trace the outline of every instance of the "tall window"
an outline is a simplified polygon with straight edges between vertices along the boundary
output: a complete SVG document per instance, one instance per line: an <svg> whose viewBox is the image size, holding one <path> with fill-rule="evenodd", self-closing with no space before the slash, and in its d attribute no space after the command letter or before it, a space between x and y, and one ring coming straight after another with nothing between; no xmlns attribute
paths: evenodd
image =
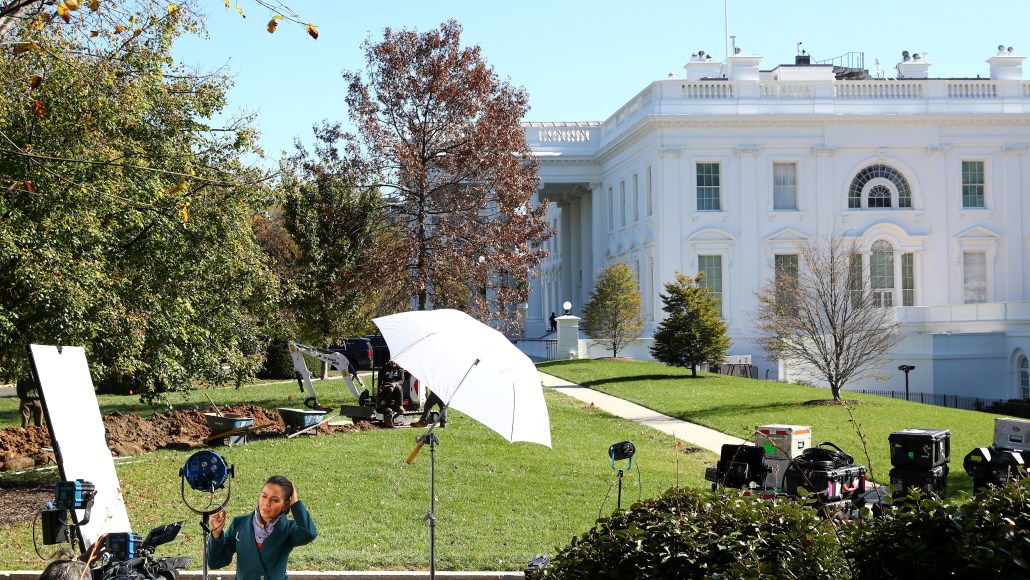
<svg viewBox="0 0 1030 580"><path fill-rule="evenodd" d="M646 215L649 216L653 215L653 204L652 181L652 170L651 166L647 166L645 176L646 200Z"/></svg>
<svg viewBox="0 0 1030 580"><path fill-rule="evenodd" d="M852 305L856 307L862 303L862 299L864 286L863 277L863 257L861 253L856 252L851 255L851 259L849 277L849 283L851 294Z"/></svg>
<svg viewBox="0 0 1030 580"><path fill-rule="evenodd" d="M626 226L626 190L625 181L620 181L620 226Z"/></svg>
<svg viewBox="0 0 1030 580"><path fill-rule="evenodd" d="M639 221L639 182L638 175L634 174L632 177L633 217L634 223Z"/></svg>
<svg viewBox="0 0 1030 580"><path fill-rule="evenodd" d="M962 161L962 208L981 208L985 207L984 191L985 193L984 165L984 161Z"/></svg>
<svg viewBox="0 0 1030 580"><path fill-rule="evenodd" d="M889 307L893 305L893 294L895 285L894 276L894 255L893 246L888 242L881 240L873 243L870 258L870 286L873 293L873 303L877 306Z"/></svg>
<svg viewBox="0 0 1030 580"><path fill-rule="evenodd" d="M798 209L797 202L797 163L773 163L773 208L777 210L794 210Z"/></svg>
<svg viewBox="0 0 1030 580"><path fill-rule="evenodd" d="M705 274L700 285L709 289L718 301L720 313L722 312L723 281L722 260L722 256L718 255L698 255L698 272Z"/></svg>
<svg viewBox="0 0 1030 580"><path fill-rule="evenodd" d="M901 257L902 296L903 306L914 306L915 302L914 256L912 253L904 253Z"/></svg>
<svg viewBox="0 0 1030 580"><path fill-rule="evenodd" d="M986 256L986 252L963 252L963 275L964 303L985 303L987 299Z"/></svg>
<svg viewBox="0 0 1030 580"><path fill-rule="evenodd" d="M1027 357L1021 355L1019 361L1019 371L1020 391L1022 399L1030 399L1030 362Z"/></svg>
<svg viewBox="0 0 1030 580"><path fill-rule="evenodd" d="M797 254L778 254L774 256L774 281L776 292L776 297L777 303L784 303L791 304L793 301L793 289L796 285L799 270Z"/></svg>
<svg viewBox="0 0 1030 580"><path fill-rule="evenodd" d="M855 209L864 207L873 208L889 208L894 206L894 199L898 208L912 208L912 198L911 189L907 181L902 174L892 167L881 164L875 164L866 167L858 172L853 180L849 189L848 208Z"/></svg>
<svg viewBox="0 0 1030 580"><path fill-rule="evenodd" d="M697 200L697 209L700 211L721 211L720 188L720 165L717 163L697 163L696 168Z"/></svg>

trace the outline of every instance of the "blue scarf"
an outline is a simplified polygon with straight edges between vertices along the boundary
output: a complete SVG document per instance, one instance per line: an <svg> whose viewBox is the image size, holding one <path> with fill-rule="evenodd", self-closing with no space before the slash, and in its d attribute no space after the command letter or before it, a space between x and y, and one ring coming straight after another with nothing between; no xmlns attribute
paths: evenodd
<svg viewBox="0 0 1030 580"><path fill-rule="evenodd" d="M254 535L256 542L259 547L263 544L265 540L274 530L276 524L281 515L276 517L270 522L266 524L261 523L260 511L257 507L252 518Z"/></svg>

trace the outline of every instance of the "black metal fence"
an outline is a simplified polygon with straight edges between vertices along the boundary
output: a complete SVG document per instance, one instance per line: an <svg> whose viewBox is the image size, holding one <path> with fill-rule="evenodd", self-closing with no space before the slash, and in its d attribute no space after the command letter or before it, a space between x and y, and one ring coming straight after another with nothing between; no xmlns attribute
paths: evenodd
<svg viewBox="0 0 1030 580"><path fill-rule="evenodd" d="M533 359L540 360L557 360L558 342L556 339L531 339L521 338L514 342L518 348L528 356Z"/></svg>
<svg viewBox="0 0 1030 580"><path fill-rule="evenodd" d="M919 392L911 392L907 395L909 401L945 407L968 410L984 411L994 404L1008 402L1003 399L991 399L965 396ZM878 391L861 389L862 390L844 392L855 392L899 399L906 399L906 391Z"/></svg>

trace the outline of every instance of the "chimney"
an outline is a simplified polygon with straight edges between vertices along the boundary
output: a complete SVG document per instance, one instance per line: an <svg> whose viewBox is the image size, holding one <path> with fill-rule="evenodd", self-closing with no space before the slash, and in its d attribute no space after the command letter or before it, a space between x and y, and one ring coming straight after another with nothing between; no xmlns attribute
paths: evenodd
<svg viewBox="0 0 1030 580"><path fill-rule="evenodd" d="M697 53L693 53L690 60L684 67L688 81L696 81L707 78L722 78L723 63L718 61L713 60L711 55L699 50Z"/></svg>
<svg viewBox="0 0 1030 580"><path fill-rule="evenodd" d="M1022 80L1022 63L1025 57L1017 56L1013 48L999 45L997 54L985 61L990 65L990 80Z"/></svg>
<svg viewBox="0 0 1030 580"><path fill-rule="evenodd" d="M926 53L909 53L909 51L903 51L902 56L902 62L898 63L896 67L899 78L908 79L928 79L928 70L931 64Z"/></svg>

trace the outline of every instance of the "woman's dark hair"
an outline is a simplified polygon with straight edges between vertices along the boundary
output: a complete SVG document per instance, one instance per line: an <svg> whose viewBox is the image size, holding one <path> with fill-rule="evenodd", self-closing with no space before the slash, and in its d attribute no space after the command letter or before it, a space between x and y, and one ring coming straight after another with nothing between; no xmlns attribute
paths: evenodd
<svg viewBox="0 0 1030 580"><path fill-rule="evenodd" d="M281 475L273 475L266 480L265 485L270 484L276 485L282 488L285 494L285 500L288 501L292 498L294 491L294 487L291 481Z"/></svg>
<svg viewBox="0 0 1030 580"><path fill-rule="evenodd" d="M40 576L40 580L79 580L82 576L86 566L84 562L73 560L57 560L49 564Z"/></svg>

